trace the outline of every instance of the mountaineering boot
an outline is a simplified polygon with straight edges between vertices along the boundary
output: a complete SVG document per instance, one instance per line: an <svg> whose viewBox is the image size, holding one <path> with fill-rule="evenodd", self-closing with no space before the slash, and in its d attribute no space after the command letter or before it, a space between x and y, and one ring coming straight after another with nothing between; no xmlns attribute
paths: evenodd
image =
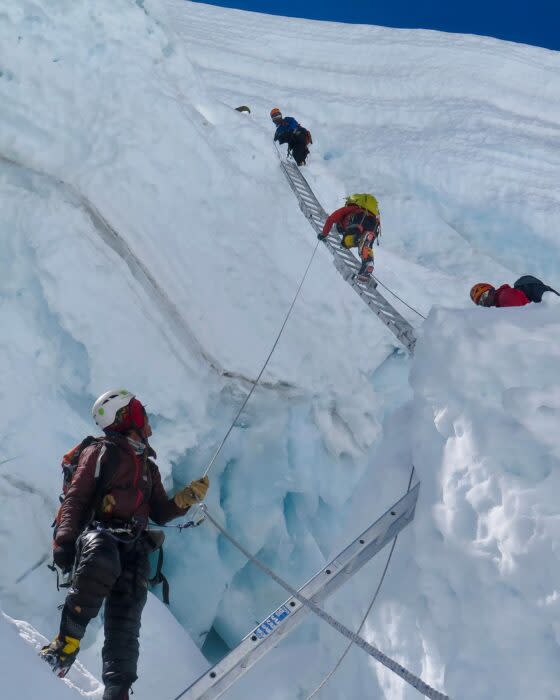
<svg viewBox="0 0 560 700"><path fill-rule="evenodd" d="M371 277L363 278L357 278L364 284L365 284L368 289L376 289L378 285L376 281L370 276Z"/></svg>
<svg viewBox="0 0 560 700"><path fill-rule="evenodd" d="M63 640L58 634L50 644L43 647L39 654L51 667L53 671L61 678L65 677L73 663L78 653L80 644L80 640L69 636L64 636Z"/></svg>
<svg viewBox="0 0 560 700"><path fill-rule="evenodd" d="M357 279L361 282L370 282L372 275L374 267L372 261L363 261L361 266L357 275ZM375 284L371 286L376 286Z"/></svg>
<svg viewBox="0 0 560 700"><path fill-rule="evenodd" d="M376 289L378 285L376 281L370 276L354 275L354 280L361 283L362 287L366 289Z"/></svg>

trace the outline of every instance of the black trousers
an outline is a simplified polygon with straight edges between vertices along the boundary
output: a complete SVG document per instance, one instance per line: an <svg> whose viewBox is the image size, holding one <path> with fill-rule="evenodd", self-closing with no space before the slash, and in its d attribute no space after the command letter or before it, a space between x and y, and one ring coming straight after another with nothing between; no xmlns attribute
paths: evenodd
<svg viewBox="0 0 560 700"><path fill-rule="evenodd" d="M293 157L298 166L305 164L306 158L309 153L307 146L307 138L305 130L296 130L292 134L288 143Z"/></svg>
<svg viewBox="0 0 560 700"><path fill-rule="evenodd" d="M116 541L109 534L92 530L81 535L78 547L78 561L62 614L60 633L81 639L90 620L96 617L105 600L105 640L102 652L103 669L102 678L106 687L103 699L110 700L127 697L126 691L137 678L137 665L139 653L139 635L142 611L147 599L149 571L148 553L150 549L143 535L134 543L123 544Z"/></svg>

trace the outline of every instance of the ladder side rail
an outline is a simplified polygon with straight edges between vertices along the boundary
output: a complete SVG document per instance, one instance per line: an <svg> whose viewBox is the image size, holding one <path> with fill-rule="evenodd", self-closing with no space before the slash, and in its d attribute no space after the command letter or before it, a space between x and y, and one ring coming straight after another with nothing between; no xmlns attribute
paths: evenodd
<svg viewBox="0 0 560 700"><path fill-rule="evenodd" d="M354 267L346 270L342 269L342 265L336 265L337 269L353 288L366 302L374 304L385 317L404 328L409 329L413 331L411 324L398 313L374 287L367 287L367 283L363 283L359 280L351 278L355 271Z"/></svg>
<svg viewBox="0 0 560 700"><path fill-rule="evenodd" d="M365 287L363 283L356 279L352 279L356 273L357 266L347 267L345 261L335 260L335 266L341 275L368 306L397 338L412 354L416 343L416 337L413 328L409 322L396 311L376 289L369 287Z"/></svg>
<svg viewBox="0 0 560 700"><path fill-rule="evenodd" d="M358 267L357 262L349 266L346 260L335 260L335 266L337 270L359 294L367 298L373 302L388 316L397 322L413 330L411 324L399 314L393 306L372 286L368 286L368 283L352 278L355 272Z"/></svg>
<svg viewBox="0 0 560 700"><path fill-rule="evenodd" d="M185 700L216 700L239 678L273 648L311 613L308 607L292 596L259 624L223 659L197 679L181 697ZM317 604L321 602L338 589L358 571L405 527L413 520L420 484L418 484L298 590L301 595Z"/></svg>
<svg viewBox="0 0 560 700"><path fill-rule="evenodd" d="M304 194L312 201L318 212L323 214L326 220L327 215L326 213L317 199L313 191L302 174L297 166L290 168L293 164L280 161L285 173L292 184L294 190L296 190Z"/></svg>
<svg viewBox="0 0 560 700"><path fill-rule="evenodd" d="M296 190L294 193L299 204L301 210L304 215L311 223L317 234L318 233L322 232L323 227L326 216L323 212L305 203L299 195L299 194Z"/></svg>
<svg viewBox="0 0 560 700"><path fill-rule="evenodd" d="M330 236L325 239L326 245L333 256L336 269L368 306L395 336L407 349L410 353L414 352L416 338L413 326L378 292L355 278L359 268L358 261L349 250L343 247L336 237ZM293 163L280 159L281 166L295 195L301 210L317 234L322 233L323 228L327 215L315 196L310 186L298 167Z"/></svg>
<svg viewBox="0 0 560 700"><path fill-rule="evenodd" d="M356 290L365 302L378 317L399 340L412 354L414 350L416 342L416 337L408 322L396 320L392 318L380 307L376 301L369 299L363 294Z"/></svg>

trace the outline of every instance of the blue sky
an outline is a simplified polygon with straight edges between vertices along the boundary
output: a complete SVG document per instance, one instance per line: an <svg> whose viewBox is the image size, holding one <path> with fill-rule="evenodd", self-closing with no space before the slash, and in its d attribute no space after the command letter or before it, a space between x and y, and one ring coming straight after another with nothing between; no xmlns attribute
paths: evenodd
<svg viewBox="0 0 560 700"><path fill-rule="evenodd" d="M295 17L398 27L422 28L483 35L560 50L560 0L443 0L367 0L305 0L217 0L209 4Z"/></svg>

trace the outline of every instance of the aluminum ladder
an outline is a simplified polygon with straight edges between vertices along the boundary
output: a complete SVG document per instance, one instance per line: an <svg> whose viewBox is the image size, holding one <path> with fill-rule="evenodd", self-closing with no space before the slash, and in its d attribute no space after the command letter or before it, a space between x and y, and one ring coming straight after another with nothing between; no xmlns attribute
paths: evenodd
<svg viewBox="0 0 560 700"><path fill-rule="evenodd" d="M364 282L357 279L359 264L355 256L347 249L342 246L337 236L329 235L325 242L334 259L334 265L341 275L367 305L398 339L411 354L414 352L416 337L413 326L376 290L377 283L373 277L369 282ZM284 159L279 155L281 166L290 186L298 201L301 210L317 234L322 232L327 215L312 190L300 169L293 161Z"/></svg>
<svg viewBox="0 0 560 700"><path fill-rule="evenodd" d="M308 607L292 596L254 628L231 652L206 672L178 697L187 700L216 700L233 684L298 625L312 613ZM418 483L396 503L308 581L298 592L307 599L319 604L337 590L370 560L404 528L413 520L420 484Z"/></svg>

